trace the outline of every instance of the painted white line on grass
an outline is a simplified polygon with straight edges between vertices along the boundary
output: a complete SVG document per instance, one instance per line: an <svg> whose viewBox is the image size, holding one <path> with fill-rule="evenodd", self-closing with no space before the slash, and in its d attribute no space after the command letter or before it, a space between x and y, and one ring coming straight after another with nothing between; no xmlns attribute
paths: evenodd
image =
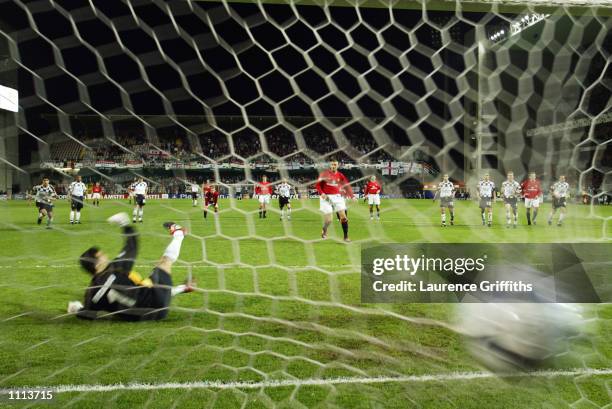
<svg viewBox="0 0 612 409"><path fill-rule="evenodd" d="M154 384L138 383L102 385L86 385L22 386L0 389L0 394L6 394L17 389L40 390L49 390L56 393L87 392L135 391L148 390L179 389L251 389L308 386L342 385L347 384L412 383L458 381L466 381L480 379L489 379L498 377L527 378L531 377L544 378L551 378L585 376L612 376L612 368L599 369L587 368L578 368L565 370L552 370L532 372L521 372L498 375L487 372L458 372L443 374L419 375L388 377L349 377L269 380L257 382L241 381L232 382L214 381L182 382L174 382Z"/></svg>

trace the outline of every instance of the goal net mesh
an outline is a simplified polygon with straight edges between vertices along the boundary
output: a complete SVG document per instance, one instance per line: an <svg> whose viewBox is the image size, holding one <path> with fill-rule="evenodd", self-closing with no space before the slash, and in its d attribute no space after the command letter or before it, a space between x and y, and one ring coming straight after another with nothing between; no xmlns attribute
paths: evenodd
<svg viewBox="0 0 612 409"><path fill-rule="evenodd" d="M50 175L54 185L66 184L77 171L88 181L100 180L110 198L98 208L86 203L83 220L96 220L95 230L75 230L66 224L67 206L58 207L52 242L40 240L26 218L3 217L0 222L21 252L0 255L0 290L10 302L0 319L12 335L0 335L0 342L13 347L22 335L18 323L46 322L39 334L0 370L0 388L63 385L64 406L78 407L95 393L91 385L146 384L181 391L175 394L146 396L136 403L154 407L166 399L177 408L205 395L212 406L350 406L355 399L383 406L419 405L422 399L450 405L464 398L461 381L484 376L468 389L492 397L489 387L506 394L533 387L544 400L546 390L564 391L553 400L574 407L602 407L609 403L609 385L588 370L610 368L609 309L604 304L586 311L596 331L569 344L558 372L511 385L482 375L475 361L466 357L452 323L452 307L443 304L361 305L359 295L360 243L406 241L394 224L403 224L413 232L410 241L445 242L437 209L408 205L401 198L431 198L431 187L447 172L467 199L485 172L499 185L509 170L520 178L534 170L546 188L562 174L569 179L577 220L561 240L610 242L610 215L601 209L609 196L611 155L612 27L609 4L567 6L555 2L375 2L316 3L155 1L26 2L0 1L0 14L13 16L0 32L20 90L19 112L1 122L7 145L18 144L18 156L6 148L2 160L13 173L13 183L37 184L41 174ZM67 299L81 298L86 279L75 265L76 256L95 238L112 249L118 246L114 231L102 224L111 206L132 213L124 194L129 183L143 175L151 193L141 230L141 251L136 268L146 274L168 239L146 218L172 218L190 230L174 272L175 282L190 276L197 278L197 293L174 299L169 320L124 330L108 323L70 333L75 318L63 313ZM383 202L382 224L369 223L365 206L349 204L350 222L363 224L364 234L345 246L338 225L327 242L320 240L318 200L307 200L318 173L334 157L357 191L375 174L392 200ZM257 204L246 199L264 173L275 183L286 178L300 194L291 216L302 223L279 222L277 206L272 202L265 225L258 219ZM220 212L203 221L200 208L188 203L189 183L215 182L223 195ZM475 204L466 218L464 242L489 242L492 236L480 228ZM132 391L101 387L111 405L122 405ZM530 232L520 231L499 241L530 242ZM20 279L22 269L36 272L35 280ZM38 297L55 308L40 309L32 298ZM387 393L372 381L387 376ZM242 382L255 382L253 395ZM552 232L544 240L560 240ZM184 195L185 200L163 198ZM121 354L132 349L133 358Z"/></svg>

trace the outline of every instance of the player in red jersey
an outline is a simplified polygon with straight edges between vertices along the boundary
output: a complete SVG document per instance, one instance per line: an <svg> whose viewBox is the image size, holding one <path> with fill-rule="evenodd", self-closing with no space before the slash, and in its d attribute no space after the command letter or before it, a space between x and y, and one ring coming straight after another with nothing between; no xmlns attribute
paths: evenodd
<svg viewBox="0 0 612 409"><path fill-rule="evenodd" d="M530 172L528 179L521 184L521 190L525 199L526 214L527 220L527 225L536 225L536 220L539 206L540 202L540 196L542 196L542 191L540 181L536 179L536 175L535 172ZM533 218L531 218L531 209L533 206Z"/></svg>
<svg viewBox="0 0 612 409"><path fill-rule="evenodd" d="M271 183L267 181L267 176L262 176L262 181L255 186L255 195L259 201L259 218L266 218L266 214L267 210L266 207L270 202L271 195L273 187Z"/></svg>
<svg viewBox="0 0 612 409"><path fill-rule="evenodd" d="M219 191L217 191L215 186L208 184L208 190L204 194L204 206L203 215L206 220L207 217L208 209L211 204L214 209L214 214L218 213L218 208L219 210L218 203Z"/></svg>
<svg viewBox="0 0 612 409"><path fill-rule="evenodd" d="M324 215L324 222L321 235L323 239L327 238L327 230L332 221L332 214L336 212L340 220L344 235L344 242L350 242L348 235L348 219L346 215L346 208L345 197L349 198L353 198L353 192L349 181L342 173L338 171L338 160L331 160L329 169L324 171L320 174L315 187L320 195L320 210Z"/></svg>
<svg viewBox="0 0 612 409"><path fill-rule="evenodd" d="M99 207L100 203L100 199L102 194L102 187L99 182L95 182L94 186L92 188L92 192L93 206L95 206Z"/></svg>
<svg viewBox="0 0 612 409"><path fill-rule="evenodd" d="M364 195L366 195L367 200L369 206L370 220L373 220L373 207L376 206L376 210L377 214L376 216L377 220L380 220L380 193L382 189L381 185L376 181L376 176L371 176L370 179L365 188Z"/></svg>

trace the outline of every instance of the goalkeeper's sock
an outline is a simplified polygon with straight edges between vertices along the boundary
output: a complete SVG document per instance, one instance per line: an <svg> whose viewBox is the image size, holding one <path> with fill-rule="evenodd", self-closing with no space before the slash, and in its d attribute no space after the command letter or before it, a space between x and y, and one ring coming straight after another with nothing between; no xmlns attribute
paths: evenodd
<svg viewBox="0 0 612 409"><path fill-rule="evenodd" d="M173 263L177 260L179 255L182 242L184 238L184 234L183 230L176 230L173 234L173 239L164 251L163 256L169 258Z"/></svg>
<svg viewBox="0 0 612 409"><path fill-rule="evenodd" d="M186 285L182 284L171 288L171 296L175 296L179 294L184 293L187 289L188 288Z"/></svg>

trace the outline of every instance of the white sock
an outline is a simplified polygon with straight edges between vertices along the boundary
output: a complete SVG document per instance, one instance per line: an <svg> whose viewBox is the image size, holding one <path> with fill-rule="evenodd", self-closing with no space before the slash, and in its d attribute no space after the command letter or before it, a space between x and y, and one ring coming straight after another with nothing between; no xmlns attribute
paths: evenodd
<svg viewBox="0 0 612 409"><path fill-rule="evenodd" d="M491 223L492 221L492 212L489 212L488 215L488 222Z"/></svg>
<svg viewBox="0 0 612 409"><path fill-rule="evenodd" d="M442 223L445 223L446 221L446 213L443 213L441 216Z"/></svg>
<svg viewBox="0 0 612 409"><path fill-rule="evenodd" d="M70 213L70 222L73 222L74 220L74 213L76 212L72 211Z"/></svg>
<svg viewBox="0 0 612 409"><path fill-rule="evenodd" d="M171 288L171 296L175 296L182 293L186 290L187 286L185 285L179 285Z"/></svg>
<svg viewBox="0 0 612 409"><path fill-rule="evenodd" d="M76 214L76 220L79 221L80 221L80 217L81 215L80 211L77 211Z"/></svg>
<svg viewBox="0 0 612 409"><path fill-rule="evenodd" d="M281 209L281 218L285 217L284 216L284 209Z"/></svg>
<svg viewBox="0 0 612 409"><path fill-rule="evenodd" d="M133 219L135 220L138 214L138 209L136 206L133 211Z"/></svg>
<svg viewBox="0 0 612 409"><path fill-rule="evenodd" d="M184 234L182 230L178 230L174 232L172 241L167 247L164 252L163 256L169 258L173 263L177 260L179 255L182 242L184 238Z"/></svg>
<svg viewBox="0 0 612 409"><path fill-rule="evenodd" d="M564 213L560 213L558 223L561 223L563 220L565 215Z"/></svg>
<svg viewBox="0 0 612 409"><path fill-rule="evenodd" d="M291 209L289 206L288 211L287 209L289 216L291 213Z"/></svg>
<svg viewBox="0 0 612 409"><path fill-rule="evenodd" d="M139 219L142 220L143 216L144 210L145 209L141 208L139 210Z"/></svg>

